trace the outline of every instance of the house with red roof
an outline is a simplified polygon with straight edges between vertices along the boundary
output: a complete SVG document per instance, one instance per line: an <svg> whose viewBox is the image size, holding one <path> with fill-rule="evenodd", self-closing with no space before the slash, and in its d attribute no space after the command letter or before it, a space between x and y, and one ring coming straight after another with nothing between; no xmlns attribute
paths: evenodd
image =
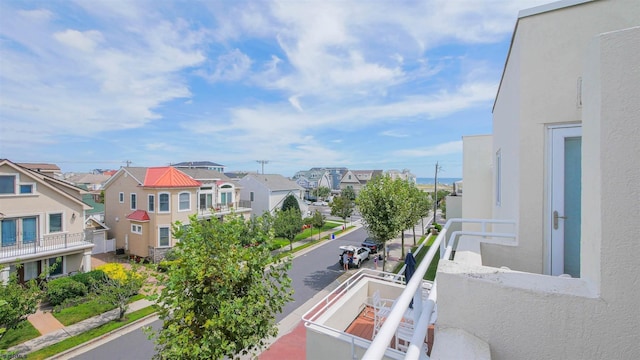
<svg viewBox="0 0 640 360"><path fill-rule="evenodd" d="M178 240L172 236L171 226L179 221L183 224L189 224L191 215L197 214L198 219L207 220L214 218L221 219L232 213L249 215L251 211L250 206L240 201L240 187L218 171L202 169L178 169L172 166L162 167L123 167L110 178L104 186L105 196L105 223L110 230L109 236L116 239L116 249L121 249L127 254L150 259L155 262L160 261Z"/></svg>

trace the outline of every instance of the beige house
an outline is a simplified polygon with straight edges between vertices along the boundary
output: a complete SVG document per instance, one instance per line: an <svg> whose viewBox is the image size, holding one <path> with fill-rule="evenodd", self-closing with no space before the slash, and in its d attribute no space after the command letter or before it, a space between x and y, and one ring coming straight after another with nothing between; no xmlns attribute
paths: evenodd
<svg viewBox="0 0 640 360"><path fill-rule="evenodd" d="M349 188L353 189L356 195L358 194L361 189L365 186L367 182L373 179L374 177L383 175L383 170L348 170L342 177L340 184L340 190L345 190L343 189Z"/></svg>
<svg viewBox="0 0 640 360"><path fill-rule="evenodd" d="M8 160L0 160L0 281L7 281L12 271L17 271L20 282L36 278L44 271L48 271L48 276L56 276L73 272L91 270L91 252L93 244L85 240L84 212L91 208L82 201L83 190L68 183L18 165Z"/></svg>
<svg viewBox="0 0 640 360"><path fill-rule="evenodd" d="M116 238L116 248L124 250L127 254L150 259L155 262L163 258L167 251L179 241L172 236L172 225L179 221L184 225L189 224L191 215L197 214L199 219L221 219L230 213L249 214L251 209L243 206L239 199L239 187L224 175L216 171L201 169L179 169L169 167L123 167L107 181L104 188L105 194L105 223L109 229L109 238Z"/></svg>
<svg viewBox="0 0 640 360"><path fill-rule="evenodd" d="M365 273L344 283L340 288L303 316L307 327L307 358L426 359L640 359L637 327L640 322L640 244L638 240L640 204L640 102L640 2L623 0L570 0L520 11L494 106L493 134L463 137L463 175L465 187L461 200L461 219L450 219L424 258L430 260L439 246L441 255L434 285L422 280L429 262L423 261L408 284L401 278ZM347 331L352 320L377 304L380 316L371 338L362 338ZM435 324L433 346L428 349L424 339L431 324ZM375 301L375 295L393 300L393 308ZM454 224L462 224L459 232L452 231Z"/></svg>

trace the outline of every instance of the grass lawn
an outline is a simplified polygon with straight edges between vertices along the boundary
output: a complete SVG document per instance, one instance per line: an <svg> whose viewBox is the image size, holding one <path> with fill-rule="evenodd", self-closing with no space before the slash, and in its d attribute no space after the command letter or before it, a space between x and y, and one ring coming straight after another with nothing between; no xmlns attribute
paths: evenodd
<svg viewBox="0 0 640 360"><path fill-rule="evenodd" d="M79 304L75 306L69 307L53 313L53 316L64 325L68 326L89 318L111 310L116 308L112 305L100 302L96 299L95 299ZM135 301L144 298L144 295L139 294L130 298L129 302Z"/></svg>
<svg viewBox="0 0 640 360"><path fill-rule="evenodd" d="M33 327L30 322L25 320L19 324L17 328L7 331L5 335L0 339L0 349L6 349L13 346L34 338L40 336L38 330Z"/></svg>
<svg viewBox="0 0 640 360"><path fill-rule="evenodd" d="M311 237L316 237L317 239L318 233L318 229L313 228L311 229L306 229L300 233L295 237L294 242ZM282 238L274 238L273 242L270 245L268 249L273 250L279 249L285 246L289 246L289 240ZM330 230L343 224L342 223L331 221L327 221L324 226L320 229L321 232Z"/></svg>
<svg viewBox="0 0 640 360"><path fill-rule="evenodd" d="M433 260L430 265L423 279L433 281L435 277L439 260L439 248L434 256ZM423 259L435 240L437 236L435 235L429 235L427 243L423 248L420 253L415 256L416 264L420 264ZM396 266L393 271L394 273L398 273L404 265L404 262L399 262ZM416 254L415 251L418 247L425 239L424 235L418 242L418 246L412 247L412 253Z"/></svg>
<svg viewBox="0 0 640 360"><path fill-rule="evenodd" d="M83 343L103 335L111 331L124 326L132 322L142 318L155 312L156 310L154 306L150 306L131 313L127 314L124 321L115 321L115 320L76 336L66 339L60 342L32 353L26 355L26 359L45 359L59 353L72 348Z"/></svg>

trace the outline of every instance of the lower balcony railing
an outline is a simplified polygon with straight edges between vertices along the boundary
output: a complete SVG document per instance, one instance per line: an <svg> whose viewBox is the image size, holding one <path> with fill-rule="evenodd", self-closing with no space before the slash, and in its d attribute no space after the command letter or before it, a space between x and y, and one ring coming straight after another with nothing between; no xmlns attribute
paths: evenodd
<svg viewBox="0 0 640 360"><path fill-rule="evenodd" d="M23 241L19 239L10 242L3 238L0 248L0 259L12 257L17 257L39 253L52 250L69 248L87 244L84 233L64 233L58 234L45 235L31 241Z"/></svg>

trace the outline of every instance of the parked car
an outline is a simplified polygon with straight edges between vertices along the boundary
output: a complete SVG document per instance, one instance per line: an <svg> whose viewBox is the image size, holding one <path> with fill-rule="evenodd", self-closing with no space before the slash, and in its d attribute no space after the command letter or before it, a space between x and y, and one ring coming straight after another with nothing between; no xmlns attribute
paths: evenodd
<svg viewBox="0 0 640 360"><path fill-rule="evenodd" d="M369 249L371 254L376 254L378 251L379 244L372 238L371 237L367 237L362 243L361 246Z"/></svg>
<svg viewBox="0 0 640 360"><path fill-rule="evenodd" d="M370 252L368 248L363 247L359 247L348 245L340 246L339 258L339 262L340 266L343 266L343 256L346 252L349 257L349 267L354 266L359 268L362 262L369 259Z"/></svg>

